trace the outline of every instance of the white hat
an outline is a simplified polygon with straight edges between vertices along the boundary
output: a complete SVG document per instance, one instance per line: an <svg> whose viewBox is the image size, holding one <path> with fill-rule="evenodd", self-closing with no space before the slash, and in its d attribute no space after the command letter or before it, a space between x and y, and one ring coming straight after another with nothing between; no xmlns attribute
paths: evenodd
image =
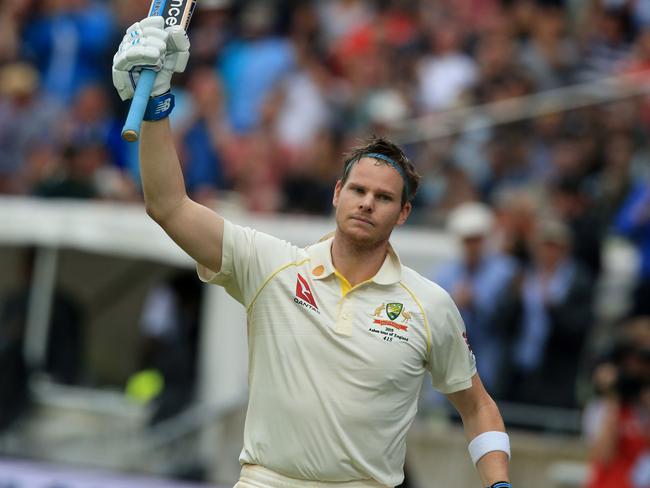
<svg viewBox="0 0 650 488"><path fill-rule="evenodd" d="M458 237L463 238L485 236L491 231L494 219L493 213L487 205L476 202L470 202L462 204L451 211L448 217L447 224L449 231Z"/></svg>

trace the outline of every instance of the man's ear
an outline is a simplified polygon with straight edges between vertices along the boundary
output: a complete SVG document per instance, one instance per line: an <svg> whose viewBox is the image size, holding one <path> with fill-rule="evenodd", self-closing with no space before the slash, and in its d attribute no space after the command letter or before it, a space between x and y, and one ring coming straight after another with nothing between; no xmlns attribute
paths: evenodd
<svg viewBox="0 0 650 488"><path fill-rule="evenodd" d="M412 209L412 206L411 202L406 202L402 207L400 211L396 225L401 225L405 223Z"/></svg>
<svg viewBox="0 0 650 488"><path fill-rule="evenodd" d="M341 180L338 180L336 184L332 201L333 206L335 209L338 205L340 194L343 184Z"/></svg>

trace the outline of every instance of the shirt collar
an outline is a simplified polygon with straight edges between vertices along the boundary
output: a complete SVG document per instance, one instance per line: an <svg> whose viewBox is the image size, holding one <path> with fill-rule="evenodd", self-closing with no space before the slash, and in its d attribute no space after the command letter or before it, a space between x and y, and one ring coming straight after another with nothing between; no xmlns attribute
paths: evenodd
<svg viewBox="0 0 650 488"><path fill-rule="evenodd" d="M335 273L336 270L332 262L331 253L331 248L334 237L333 233L325 236L317 243L309 247L307 251L311 261L311 268L310 273L312 278L318 280L326 278ZM381 285L391 285L399 282L401 278L401 270L402 266L399 257L390 244L388 252L383 264L377 273L371 280L375 283Z"/></svg>

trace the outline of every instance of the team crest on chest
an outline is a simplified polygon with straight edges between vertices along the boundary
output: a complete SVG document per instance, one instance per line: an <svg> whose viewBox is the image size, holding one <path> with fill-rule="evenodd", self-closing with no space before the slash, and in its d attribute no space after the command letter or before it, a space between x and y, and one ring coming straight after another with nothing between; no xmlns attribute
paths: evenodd
<svg viewBox="0 0 650 488"><path fill-rule="evenodd" d="M402 312L403 308L403 304L401 303L388 303L385 308L386 310L387 315L391 321L397 319Z"/></svg>
<svg viewBox="0 0 650 488"><path fill-rule="evenodd" d="M410 312L404 309L404 304L396 302L383 303L374 309L374 313L370 315L373 319L372 324L367 331L382 337L385 342L408 342L408 324L412 317Z"/></svg>

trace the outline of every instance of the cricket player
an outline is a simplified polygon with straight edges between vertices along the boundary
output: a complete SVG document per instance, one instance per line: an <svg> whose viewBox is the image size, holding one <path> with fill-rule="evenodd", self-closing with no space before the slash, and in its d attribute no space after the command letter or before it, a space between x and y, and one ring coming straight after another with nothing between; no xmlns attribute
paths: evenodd
<svg viewBox="0 0 650 488"><path fill-rule="evenodd" d="M420 177L398 146L376 137L350 154L332 194L337 226L333 235L305 249L228 221L188 198L167 115L174 106L169 84L173 73L184 71L189 55L189 39L178 25L165 29L161 17L150 17L130 27L114 58L113 81L122 99L131 98L139 69L152 66L158 73L141 132L140 159L146 211L180 247L196 260L200 279L220 286L246 307L249 348L249 398L238 488L317 487L379 488L396 486L402 482L406 435L417 411L418 395L427 370L436 389L446 394L461 415L469 443L469 452L485 487L508 488L509 441L499 411L481 383L458 309L445 291L402 264L388 241L394 228L407 220Z"/></svg>

